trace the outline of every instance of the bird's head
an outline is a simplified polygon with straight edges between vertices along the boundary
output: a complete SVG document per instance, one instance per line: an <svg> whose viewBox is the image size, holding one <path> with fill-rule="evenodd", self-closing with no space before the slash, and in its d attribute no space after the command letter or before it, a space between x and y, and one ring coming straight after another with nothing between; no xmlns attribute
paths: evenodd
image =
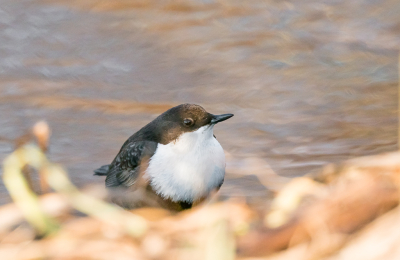
<svg viewBox="0 0 400 260"><path fill-rule="evenodd" d="M230 114L214 115L209 113L202 107L198 105L194 104L181 104L166 111L153 121L155 126L156 124L159 134L163 134L162 143L167 143L172 140L176 140L181 134L188 132L193 132L198 130L201 128L210 127L210 130L216 124L231 118L234 114Z"/></svg>

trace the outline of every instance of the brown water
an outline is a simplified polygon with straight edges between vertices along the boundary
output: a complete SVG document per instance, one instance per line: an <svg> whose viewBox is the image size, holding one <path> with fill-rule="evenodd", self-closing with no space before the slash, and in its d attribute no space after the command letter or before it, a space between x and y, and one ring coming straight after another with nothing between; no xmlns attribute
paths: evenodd
<svg viewBox="0 0 400 260"><path fill-rule="evenodd" d="M394 0L260 1L132 1L128 0L106 1L81 0L77 1L21 1L3 0L0 4L0 160L13 150L13 140L27 131L37 120L44 119L48 121L53 131L50 149L50 158L66 166L74 182L79 186L95 182L100 183L104 180L91 175L93 169L111 161L126 138L171 106L183 103L199 103L212 113L234 113L235 117L217 126L214 132L228 154L228 179L222 193L229 195L240 191L245 195L264 198L268 192L252 177L233 179L239 176L251 174L254 159L258 164L257 172L267 172L270 166L275 173L284 176L300 176L330 162L338 162L352 157L395 150L397 137L397 69L400 40L400 2ZM1 203L8 201L4 187L0 186Z"/></svg>

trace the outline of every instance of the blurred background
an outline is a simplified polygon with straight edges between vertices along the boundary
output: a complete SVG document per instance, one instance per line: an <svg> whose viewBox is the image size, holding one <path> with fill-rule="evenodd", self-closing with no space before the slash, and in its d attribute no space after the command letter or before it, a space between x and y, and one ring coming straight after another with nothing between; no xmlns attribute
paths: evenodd
<svg viewBox="0 0 400 260"><path fill-rule="evenodd" d="M80 187L90 183L104 183L103 178L93 176L93 169L111 162L123 143L128 137L168 108L183 103L197 103L212 113L234 113L235 117L217 126L215 134L227 153L227 180L220 193L229 196L244 196L262 199L269 195L268 190L251 176L253 168L249 169L249 162L257 162L257 171L273 173L285 177L301 176L331 162L338 162L352 157L397 150L397 98L400 20L400 3L395 0L326 0L284 1L262 0L243 1L207 0L200 1L108 0L53 1L47 0L1 0L0 8L0 160L13 151L16 139L25 133L39 120L47 120L53 132L49 149L49 158L67 168L73 182ZM0 183L0 205L10 201L4 186Z"/></svg>

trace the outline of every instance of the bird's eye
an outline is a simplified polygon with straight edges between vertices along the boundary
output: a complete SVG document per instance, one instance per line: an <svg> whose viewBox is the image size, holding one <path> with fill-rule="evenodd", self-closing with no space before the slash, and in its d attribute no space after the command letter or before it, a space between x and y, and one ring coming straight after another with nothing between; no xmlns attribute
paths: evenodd
<svg viewBox="0 0 400 260"><path fill-rule="evenodd" d="M184 125L188 127L193 125L194 123L193 119L189 118L187 118L183 120Z"/></svg>

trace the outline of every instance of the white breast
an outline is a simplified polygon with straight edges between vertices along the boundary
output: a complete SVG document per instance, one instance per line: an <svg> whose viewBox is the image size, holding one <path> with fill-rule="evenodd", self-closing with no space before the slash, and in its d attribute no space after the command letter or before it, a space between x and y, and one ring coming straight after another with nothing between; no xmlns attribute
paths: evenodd
<svg viewBox="0 0 400 260"><path fill-rule="evenodd" d="M182 134L177 140L166 145L158 144L156 152L151 159L145 175L149 180L154 190L160 195L173 201L194 201L209 194L212 190L216 188L222 183L225 172L225 157L224 152L220 144L213 136L213 125L209 125L200 128L196 131Z"/></svg>

